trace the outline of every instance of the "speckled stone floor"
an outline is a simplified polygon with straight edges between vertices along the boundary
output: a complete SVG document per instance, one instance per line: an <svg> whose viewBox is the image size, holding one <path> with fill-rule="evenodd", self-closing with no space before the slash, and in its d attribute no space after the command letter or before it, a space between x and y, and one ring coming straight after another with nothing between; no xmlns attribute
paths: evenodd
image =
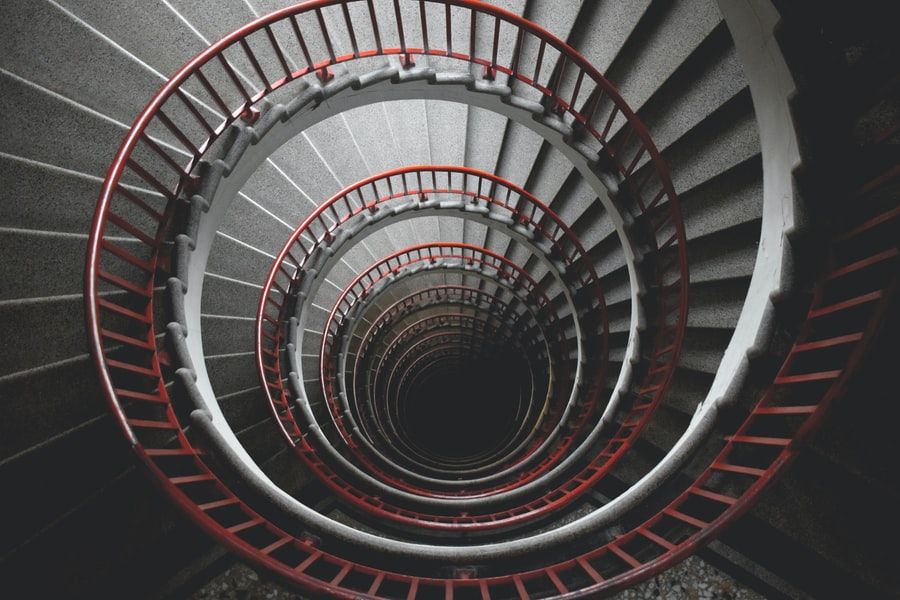
<svg viewBox="0 0 900 600"><path fill-rule="evenodd" d="M730 577L714 568L697 557L690 557L682 563L645 583L614 596L615 600L764 600L762 596L742 586Z"/></svg>
<svg viewBox="0 0 900 600"><path fill-rule="evenodd" d="M762 596L742 586L726 575L696 557L691 557L679 565L643 584L614 596L614 600L763 600ZM263 579L248 567L238 563L212 580L192 596L190 600L298 600L302 598L274 583Z"/></svg>

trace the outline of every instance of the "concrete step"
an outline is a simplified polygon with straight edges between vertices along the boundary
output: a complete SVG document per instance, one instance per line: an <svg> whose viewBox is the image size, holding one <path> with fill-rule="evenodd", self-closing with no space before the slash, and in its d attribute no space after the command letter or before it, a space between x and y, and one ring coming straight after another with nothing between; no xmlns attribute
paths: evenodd
<svg viewBox="0 0 900 600"><path fill-rule="evenodd" d="M0 129L3 133L0 151L17 156L96 176L103 176L126 131L124 124L112 121L60 95L33 84L7 71L0 70L0 83L4 90L2 100L4 109L0 115Z"/></svg>
<svg viewBox="0 0 900 600"><path fill-rule="evenodd" d="M208 272L204 279L202 303L203 309L210 314L255 318L262 290L261 286L223 277Z"/></svg>
<svg viewBox="0 0 900 600"><path fill-rule="evenodd" d="M7 499L4 514L4 534L2 555L6 555L50 524L65 517L74 507L88 503L117 477L128 471L134 471L132 457L121 440L121 435L111 418L105 415L56 439L1 465L4 481L18 492Z"/></svg>
<svg viewBox="0 0 900 600"><path fill-rule="evenodd" d="M52 364L86 355L85 332L83 321L83 297L78 293L67 296L58 296L41 299L19 300L0 302L0 333L6 340L17 340L17 343L5 344L0 353L2 365L1 377L16 374L27 376L27 372Z"/></svg>
<svg viewBox="0 0 900 600"><path fill-rule="evenodd" d="M676 191L680 193L695 187L734 166L759 153L759 143L751 100L748 92L740 92L664 150L662 154L669 167ZM640 177L646 166L638 170L636 177Z"/></svg>
<svg viewBox="0 0 900 600"><path fill-rule="evenodd" d="M217 397L231 395L255 388L259 388L259 378L255 365L255 354L238 353L240 354L208 355L205 362Z"/></svg>
<svg viewBox="0 0 900 600"><path fill-rule="evenodd" d="M61 6L48 2L37 4L16 0L4 3L0 11L0 17L17 34L4 37L0 45L0 67L34 83L64 95L71 100L120 122L130 124L163 83L165 76L113 44L101 33ZM140 20L146 22L147 15L142 15Z"/></svg>
<svg viewBox="0 0 900 600"><path fill-rule="evenodd" d="M4 242L4 253L9 259L16 256L16 260L3 261L0 271L4 283L0 290L0 301L7 301L81 294L83 286L83 272L87 241L87 233L65 233L17 229L0 229ZM119 244L136 252L139 242L118 238Z"/></svg>
<svg viewBox="0 0 900 600"><path fill-rule="evenodd" d="M640 107L637 111L639 117L647 127L655 145L663 150L691 129L748 85L726 26L722 21L710 33Z"/></svg>
<svg viewBox="0 0 900 600"><path fill-rule="evenodd" d="M683 0L676 2L650 5L630 35L627 41L615 55L615 59L605 73L632 108L639 108L653 93L715 28L722 18L715 3L709 0ZM603 61L592 61L595 66Z"/></svg>
<svg viewBox="0 0 900 600"><path fill-rule="evenodd" d="M253 353L255 346L255 319L236 317L208 315L202 315L201 320L203 339L204 355L208 357L224 354L245 353Z"/></svg>
<svg viewBox="0 0 900 600"><path fill-rule="evenodd" d="M40 368L0 378L0 393L4 399L5 418L0 427L0 461L6 461L18 453L23 452L107 413L107 408L102 401L93 366L86 352L55 364L45 364Z"/></svg>
<svg viewBox="0 0 900 600"><path fill-rule="evenodd" d="M241 241L222 233L218 233L212 246L207 267L208 272L251 284L261 286L264 282L275 256L261 251Z"/></svg>

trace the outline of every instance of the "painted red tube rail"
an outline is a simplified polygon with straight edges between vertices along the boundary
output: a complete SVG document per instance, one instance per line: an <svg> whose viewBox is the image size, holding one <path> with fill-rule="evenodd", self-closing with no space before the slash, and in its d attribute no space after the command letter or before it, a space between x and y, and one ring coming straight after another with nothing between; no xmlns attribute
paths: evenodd
<svg viewBox="0 0 900 600"><path fill-rule="evenodd" d="M206 531L249 560L309 589L331 593L338 597L359 597L361 591L341 587L339 578L326 583L307 572L313 562L340 560L314 548L310 541L289 537L235 497L207 466L203 454L192 446L174 412L162 370L166 359L157 346L157 315L153 310L154 278L167 273L167 249L163 246L183 191L195 186L193 167L227 127L239 118L254 119L253 106L273 91L313 72L325 78L329 66L369 56L399 55L409 59L416 54L446 56L482 65L490 77L504 72L541 92L554 106L579 121L612 159L619 174L628 180L645 154L651 162L650 177L633 187L643 189L654 176L661 190L648 201L636 200L646 210L663 205L678 210L666 169L643 128L612 87L573 50L543 30L513 14L476 0L447 2L427 1L427 5L454 6L513 25L517 38L532 36L545 48L554 48L563 58L552 71L552 82L540 83L541 60L535 65L532 78L525 75L517 55L509 66L497 64L496 53L484 58L423 44L422 49L409 46L401 33L401 47L358 50L351 55L312 58L304 44L307 66L291 71L273 26L277 22L292 23L292 17L333 6L362 5L361 1L332 0L307 2L258 19L208 48L175 74L154 97L130 129L106 176L91 229L85 273L86 323L102 389L121 429L162 490ZM428 580L394 575L345 562L341 572L357 571L373 578L365 594L375 596L390 580L408 584L408 597L414 598L427 588L446 589L450 598L457 587L479 586L485 598L496 583L483 580ZM619 115L636 134L629 137L643 141L633 157L626 158L605 139ZM246 53L257 70L259 90L246 89L223 52L228 49ZM271 44L285 76L271 79L272 65L260 65L247 39L254 34ZM119 362L108 355L124 334L117 327L129 331L142 358ZM247 517L247 522L227 526L215 515L216 506L232 506ZM172 475L161 457L178 455L193 464L193 474ZM146 246L142 257L117 247L113 239L123 231ZM228 76L235 88L225 93L205 71L213 65ZM310 553L298 566L279 562L279 553L288 548ZM185 490L200 485L220 495L220 499L199 503ZM604 98L615 107L603 125L591 122ZM142 275L120 275L113 265L116 258L140 267ZM173 135L179 159L171 157L155 137ZM263 548L247 540L247 532L268 533L273 540ZM123 184L123 176L154 192L149 199ZM569 96L561 96L561 84L572 73L577 83ZM154 221L150 225L123 215L135 208ZM109 288L124 291L127 303L100 295ZM155 442L151 432L174 432L174 442ZM673 244L684 259L683 233ZM575 108L579 93L588 99L581 111ZM504 578L521 589L521 577ZM686 300L686 278L677 294ZM684 322L686 301L679 310ZM185 125L176 114L194 125Z"/></svg>

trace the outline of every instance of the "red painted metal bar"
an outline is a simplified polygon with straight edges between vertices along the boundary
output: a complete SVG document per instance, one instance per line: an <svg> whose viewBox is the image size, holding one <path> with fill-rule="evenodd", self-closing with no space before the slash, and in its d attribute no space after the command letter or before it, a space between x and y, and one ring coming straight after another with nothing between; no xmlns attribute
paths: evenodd
<svg viewBox="0 0 900 600"><path fill-rule="evenodd" d="M522 329L519 313L512 312L511 307L485 291L463 286L442 285L429 288L412 294L396 302L374 319L365 334L361 336L359 345L355 352L354 366L352 370L353 376L351 411L361 413L357 398L363 394L356 379L361 369L360 361L371 352L375 353L373 357L380 360L388 354L391 347L403 343L403 336L409 337L414 334L416 328L437 317L432 317L414 322L404 330L394 336L392 340L383 339L376 344L374 337L386 336L390 323L397 319L406 318L422 310L428 310L437 305L460 306L470 306L479 314L483 312L489 317L493 316L519 340L526 339L522 344L523 352L530 346L539 347L546 347L545 335L541 326L535 321L534 327L527 330ZM373 369L367 366L367 375L366 388L370 388L372 383L369 379ZM546 394L541 412L548 408L550 394ZM547 374L553 370L552 362L547 363ZM481 306L477 300L484 300L486 306ZM552 357L546 356L545 360L550 361ZM382 350L373 349L378 345Z"/></svg>
<svg viewBox="0 0 900 600"><path fill-rule="evenodd" d="M388 429L393 432L395 441L420 462L426 458L404 438L397 437L400 399L403 387L411 385L407 380L414 373L418 379L435 365L435 361L415 371L414 364L404 364L408 358L415 363L423 362L426 348L438 344L451 344L451 348L457 349L463 335L467 341L477 342L462 349L464 355L484 355L477 350L487 345L497 346L497 336L504 330L508 341L521 348L525 342L520 338L511 337L512 331L506 327L494 327L487 318L452 312L443 312L438 315L421 319L411 324L392 340L374 368L377 383L379 374L388 373L385 383L386 389L376 395L388 407L386 411L391 417L387 420ZM394 378L399 370L403 370L396 382L397 393L390 392Z"/></svg>
<svg viewBox="0 0 900 600"><path fill-rule="evenodd" d="M486 172L464 167L431 166L401 168L367 178L343 190L321 205L296 229L273 264L264 289L258 314L258 335L262 332L267 297L289 250L298 246L298 240L315 225L322 231L317 243L333 239L338 228L357 215L378 210L385 203L406 197L445 194L457 195L484 202L518 216L517 220L544 232L547 220L555 225L555 231L543 234L568 264L575 265L578 272L582 273L582 285L591 285L594 291L603 329L601 356L605 356L606 340L605 312L597 278L583 248L569 228L548 208L526 191ZM404 190L383 196L360 197L359 204L344 214L339 214L332 224L323 220L322 215L335 207L348 206L344 201L355 193L374 187L377 182L389 182L399 176L404 185ZM499 186L512 190L519 196L516 205L481 194L466 184L467 178L476 180L480 189L484 180L491 181L494 187ZM446 180L446 187L411 189L406 185L407 175L424 171L434 175L440 173ZM336 331L331 330L337 312L333 310L324 329L322 359L330 354L330 343ZM349 291L343 294L336 304L343 316L353 304L345 302ZM520 206L524 201L540 212L533 217L524 217ZM453 177L463 177L463 187L453 186ZM352 295L357 298L367 293L366 289L356 290ZM312 252L312 248L298 248L308 257ZM323 365L323 385L328 381ZM545 471L553 462L541 465ZM334 399L324 390L333 406ZM260 361L260 374L265 379L262 366ZM554 453L554 460L563 455ZM286 281L285 288L292 284Z"/></svg>
<svg viewBox="0 0 900 600"><path fill-rule="evenodd" d="M667 385L677 354L677 337L678 333L676 324L676 339L666 343L662 349L653 353L653 360L646 383L639 388L638 400L624 421L628 426L623 426L589 467L583 485L578 488L578 493L582 493L598 481L627 450L648 420ZM380 178L386 178L389 182L392 175L403 174L412 169L424 169L420 167L414 167L407 170L399 170L386 175L374 176L357 184L333 197L327 204L320 207L321 213L329 206L334 206L341 198L372 184ZM369 211L377 208L380 202L408 195L422 195L452 191L448 188L417 190L411 190L405 186L406 180L404 176L404 192L393 193L386 197L372 199L365 204ZM528 481L539 473L547 470L564 453L553 453L550 458L542 463L536 473L525 480ZM327 344L331 333L329 325L325 329L326 334L323 338L323 352L319 354L323 358L329 354ZM659 336L663 339L672 327L667 328L661 325ZM466 176L471 175L479 178L479 183L486 174L464 172ZM664 361L661 367L655 364L661 356L668 356L670 360ZM676 285L669 285L668 290L680 291L682 286ZM309 225L316 220L316 214L306 220ZM669 237L669 246L677 238L674 234ZM342 222L337 222L333 226L335 230ZM323 385L329 378L322 376ZM572 494L569 498L574 499L578 494ZM477 198L479 193L475 192L471 194ZM663 318L673 313L668 312L663 315ZM500 488L494 491L502 491L508 488ZM523 481L518 481L515 485L521 485ZM562 230L568 231L563 223ZM327 223L321 226L328 228ZM308 225L300 225L302 229ZM329 397L327 389L325 397ZM333 314L329 319L330 324ZM657 347L663 344L657 343Z"/></svg>
<svg viewBox="0 0 900 600"><path fill-rule="evenodd" d="M462 260L486 265L498 272L505 268L516 273L525 283L522 288L534 290L538 284L518 266L499 255L471 245L452 243L437 243L412 247L394 254L380 261L367 270L360 273L344 290L336 303L332 315L336 314L337 307L343 304L354 289L359 288L353 296L362 297L380 281L391 274L395 274L409 265L440 259ZM272 408L279 414L293 421L293 414L288 410L289 402L278 395L285 392L280 375L273 378L264 372L263 375L272 396ZM413 486L380 471L366 455L359 454L358 458L368 469L370 473L375 473L395 486L408 491L434 497L451 497ZM291 445L296 446L298 441L296 433L303 430L296 425L289 430L296 435L288 435ZM331 485L337 485L330 472L322 476L324 482ZM538 296L540 306L549 306L549 298ZM344 421L336 419L335 427L341 427ZM344 434L349 436L349 432L344 429Z"/></svg>
<svg viewBox="0 0 900 600"><path fill-rule="evenodd" d="M256 523L281 541L292 537L264 521L230 492L207 467L201 454L189 453L197 473L170 477L149 451L166 449L147 445L129 425L129 400L153 398L165 412L165 422L177 425L175 443L186 452L192 447L175 417L159 363L159 350L154 347L144 389L129 389L118 375L110 372L103 335L105 310L127 318L153 341L156 319L149 298L136 310L100 298L100 271L115 274L103 268L103 243L108 223L116 224L112 208L127 199L119 183L126 170L150 184L166 197L161 207L151 209L162 217L156 236L141 236L134 230L134 237L151 245L151 257L146 259L156 272L164 272L159 249L179 202L177 198L187 182L182 178L164 183L131 157L147 129L173 94L183 101L183 86L191 76L197 79L223 114L217 127L202 128L207 139L192 140L192 145L203 154L227 126L248 113L249 108L269 93L298 78L313 73L325 73L329 65L358 58L352 55L325 58L278 80L265 82L267 88L252 95L235 79L241 101L229 105L202 72L215 58L230 77L235 73L221 53L259 30L265 32L275 23L322 7L347 4L341 0L311 1L275 12L252 23L211 46L174 75L151 101L130 130L107 174L92 225L85 274L86 321L93 355L105 397L121 429L162 490L202 528L247 559L316 593L326 593L343 598L359 598L360 592L318 579L307 569L318 561L339 565L343 573L355 572L372 577L375 592L387 581L405 586L412 598L429 583L450 590L477 585L482 591L512 582L521 593L527 581L539 576L546 577L548 572L507 576L490 580L434 580L389 573L360 565L347 566L348 562L311 547L309 540L294 538L281 544L308 554L299 564L281 562L271 542L262 548L237 534L210 512L184 492L184 486L204 485L220 494L222 501L237 507L247 516L243 523ZM452 2L433 2L449 8L451 4L475 14L475 10L502 20L540 40L541 50L550 45L567 55L569 65L578 65L605 94L629 120L635 118L612 87L572 49L522 18L482 2L460 0ZM669 197L667 207L677 209L667 172L645 130L639 133L647 144L654 167L660 170L660 182ZM586 126L587 131L605 147L605 141L586 117L558 97L552 99ZM452 52L429 48L428 54L449 56L489 67L490 60ZM552 98L554 92L518 72L509 74ZM402 54L401 49L380 47L372 51L360 51L359 57ZM152 289L152 277L128 282L134 290ZM421 49L407 47L407 54L426 53ZM618 162L621 175L628 175L627 166ZM197 161L192 158L183 170L190 171ZM682 298L686 298L686 284L681 286ZM685 245L677 244L682 257ZM495 65L499 72L506 68Z"/></svg>
<svg viewBox="0 0 900 600"><path fill-rule="evenodd" d="M355 413L360 411L357 399L363 393L357 380L361 368L360 361L364 355L368 356L371 347L386 344L386 339L376 343L375 339L385 335L389 325L393 320L409 316L420 310L425 310L437 304L459 304L463 306L471 306L477 310L487 311L487 315L493 315L502 323L507 323L518 336L526 335L536 347L540 343L545 350L537 353L546 355L543 360L549 361L546 373L551 373L553 369L550 353L546 352L547 338L542 326L534 319L534 315L527 310L523 313L531 316L533 323L526 331L522 329L522 313L516 313L511 306L482 290L462 286L440 285L412 294L394 304L372 321L372 325L360 339L359 345L354 353L353 382L350 386ZM540 413L547 411L550 396L548 392ZM367 387L371 387L371 369L367 367ZM381 355L375 349L376 357Z"/></svg>

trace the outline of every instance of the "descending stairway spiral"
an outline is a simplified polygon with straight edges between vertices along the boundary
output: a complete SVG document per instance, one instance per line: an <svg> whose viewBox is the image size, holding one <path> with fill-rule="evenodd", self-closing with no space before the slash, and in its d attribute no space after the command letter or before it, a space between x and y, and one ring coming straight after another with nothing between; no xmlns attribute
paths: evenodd
<svg viewBox="0 0 900 600"><path fill-rule="evenodd" d="M771 298L788 292L780 266L790 260L789 223L749 240L761 247L750 289L740 291L741 321L725 329L731 341L715 347L690 335L688 247L691 241L674 183L677 165L667 164L643 122L610 81L572 47L519 15L477 0L313 0L263 16L210 46L170 78L131 127L104 181L91 232L85 276L88 331L106 399L137 456L164 494L210 535L252 564L318 598L592 598L630 586L685 558L744 512L796 453L797 444L814 429L860 359L890 298L897 247L864 233L894 222L898 212L873 202L854 209L834 236L806 318L774 379L740 398L747 357L776 326ZM218 376L207 368L206 267L222 249L217 232L235 213L235 198L277 150L323 121L374 103L413 98L475 105L516 123L560 156L591 198L578 207L538 196L533 187L463 164L413 164L380 172L347 185L282 232L277 256L266 255L254 306L253 353L236 359L253 362L273 418L270 430L296 455L295 467L340 501L334 512L279 487L240 441L217 397ZM722 361L707 397L657 465L635 464L633 451L664 419L679 367L693 352ZM768 205L761 219L792 214L790 206ZM624 491L608 484L612 479L635 482Z"/></svg>

